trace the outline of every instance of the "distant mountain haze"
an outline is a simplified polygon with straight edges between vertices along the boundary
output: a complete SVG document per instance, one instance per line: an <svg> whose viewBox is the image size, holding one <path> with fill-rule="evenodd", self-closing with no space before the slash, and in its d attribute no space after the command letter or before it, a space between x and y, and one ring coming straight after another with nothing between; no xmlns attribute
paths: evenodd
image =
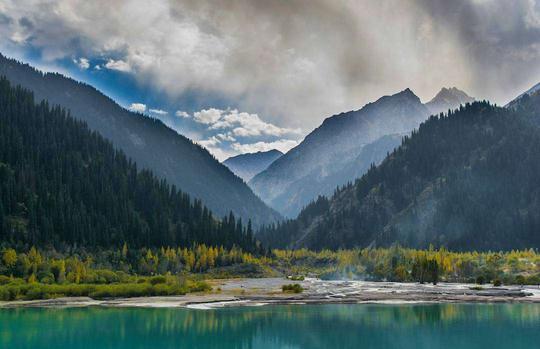
<svg viewBox="0 0 540 349"><path fill-rule="evenodd" d="M537 116L540 112L540 91L522 98L514 110L492 106L486 102L476 102L443 117L433 116L425 122L377 167L372 167L360 180L339 190L329 199L322 197L302 210L297 219L281 224L276 228L261 232L262 240L276 246L305 247L317 249L351 247L388 246L397 242L406 246L426 248L431 244L459 250L505 250L540 246L540 192L538 188L538 174L540 170L540 122Z"/></svg>
<svg viewBox="0 0 540 349"><path fill-rule="evenodd" d="M226 166L234 173L246 182L247 182L257 174L266 169L270 164L283 155L283 153L278 150L275 149L264 152L250 153L242 154L228 158L222 163Z"/></svg>
<svg viewBox="0 0 540 349"><path fill-rule="evenodd" d="M322 125L309 134L299 145L274 162L264 171L255 176L249 183L252 188L264 201L287 217L295 217L303 207L320 195L331 195L337 186L344 185L365 173L372 163L379 164L387 154L400 144L403 136L408 134L431 114L437 114L474 100L463 92L455 88L443 88L433 100L424 105L409 88L390 96L385 96L359 110L339 114L325 119Z"/></svg>
<svg viewBox="0 0 540 349"><path fill-rule="evenodd" d="M90 129L97 131L136 162L138 167L150 169L160 178L164 178L171 184L194 197L202 200L216 215L223 216L231 210L245 222L251 218L255 226L272 222L280 218L279 214L264 204L239 177L235 176L230 170L220 163L203 148L164 125L161 121L128 111L92 87L55 73L43 73L31 67L0 55L0 76L4 76L14 85L20 85L34 93L36 100L46 99L51 105L57 104L70 110L72 116L87 123Z"/></svg>

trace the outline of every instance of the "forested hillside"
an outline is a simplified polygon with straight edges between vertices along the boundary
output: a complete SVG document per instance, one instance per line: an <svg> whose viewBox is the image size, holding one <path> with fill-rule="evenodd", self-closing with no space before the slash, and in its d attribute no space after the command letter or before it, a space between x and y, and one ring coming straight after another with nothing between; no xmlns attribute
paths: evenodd
<svg viewBox="0 0 540 349"><path fill-rule="evenodd" d="M69 113L57 106L51 107L45 101L36 105L32 93L19 87L13 88L3 77L0 81L0 240L3 244L18 245L22 244L59 247L66 246L104 247L121 246L126 243L132 246L190 246L195 243L204 243L208 245L238 246L247 251L256 251L257 247L252 235L250 222L246 227L231 214L220 221L214 218L211 211L198 200L192 201L188 194L158 178L150 170L141 170L120 151L113 148L112 144L97 133L89 130L86 124L71 117Z"/></svg>
<svg viewBox="0 0 540 349"><path fill-rule="evenodd" d="M361 246L386 246L397 242L412 247L443 246L459 250L491 250L540 247L540 133L537 127L540 93L524 98L519 106L512 109L499 108L486 102L476 102L446 115L433 116L425 122L377 167L373 166L365 175L354 183L341 188L329 199L321 198L304 209L297 219L265 229L261 233L265 241L282 246L298 247L303 246L316 249Z"/></svg>
<svg viewBox="0 0 540 349"><path fill-rule="evenodd" d="M34 93L36 101L45 100L52 104L57 104L71 111L73 117L86 123L91 130L96 131L111 142L114 147L121 150L141 168L150 169L157 177L177 186L193 197L201 200L211 209L219 215L228 214L231 210L246 221L251 218L255 226L279 220L279 214L265 205L240 178L236 176L227 168L216 160L208 151L164 125L161 121L128 111L91 86L78 82L56 73L43 73L27 65L5 57L0 54L0 75L5 75L12 85L20 85Z"/></svg>

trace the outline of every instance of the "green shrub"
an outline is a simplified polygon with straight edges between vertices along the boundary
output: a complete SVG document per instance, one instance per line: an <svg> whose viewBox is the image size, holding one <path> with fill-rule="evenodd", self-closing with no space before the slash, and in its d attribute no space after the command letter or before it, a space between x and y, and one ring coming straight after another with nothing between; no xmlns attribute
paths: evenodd
<svg viewBox="0 0 540 349"><path fill-rule="evenodd" d="M522 275L517 275L515 278L515 283L519 285L524 285L526 282L525 277Z"/></svg>
<svg viewBox="0 0 540 349"><path fill-rule="evenodd" d="M52 284L56 281L55 280L54 274L50 273L45 273L47 274L43 274L40 278L40 282L46 284Z"/></svg>
<svg viewBox="0 0 540 349"><path fill-rule="evenodd" d="M97 270L95 271L96 275L96 283L104 284L108 284L115 283L119 282L120 280L119 276L114 272L110 270Z"/></svg>
<svg viewBox="0 0 540 349"><path fill-rule="evenodd" d="M10 299L10 294L9 290L5 287L0 287L0 301L9 301L13 299Z"/></svg>
<svg viewBox="0 0 540 349"><path fill-rule="evenodd" d="M502 284L501 280L497 279L496 278L493 282L493 285L496 287L498 287L502 285Z"/></svg>
<svg viewBox="0 0 540 349"><path fill-rule="evenodd" d="M293 281L304 281L304 276L300 275L292 275L294 276L290 276L287 278Z"/></svg>
<svg viewBox="0 0 540 349"><path fill-rule="evenodd" d="M26 300L30 300L45 299L49 298L47 293L45 290L45 288L38 285L35 285L30 288L26 293L24 297Z"/></svg>
<svg viewBox="0 0 540 349"><path fill-rule="evenodd" d="M203 281L197 281L189 284L188 288L189 292L202 292L209 291L212 289L210 285L207 283Z"/></svg>
<svg viewBox="0 0 540 349"><path fill-rule="evenodd" d="M527 285L540 285L540 275L533 275L528 277L527 276L526 281L525 279Z"/></svg>
<svg viewBox="0 0 540 349"><path fill-rule="evenodd" d="M485 283L485 279L484 276L481 275L477 277L476 280L476 284L481 285L483 285Z"/></svg>
<svg viewBox="0 0 540 349"><path fill-rule="evenodd" d="M303 287L299 284L288 284L282 286L282 291L285 292L299 293L303 292Z"/></svg>
<svg viewBox="0 0 540 349"><path fill-rule="evenodd" d="M167 280L165 276L156 276L151 278L150 277L149 281L151 285L155 285L162 284L166 283Z"/></svg>
<svg viewBox="0 0 540 349"><path fill-rule="evenodd" d="M5 285L9 283L10 283L11 279L10 277L4 275L0 275L0 286Z"/></svg>
<svg viewBox="0 0 540 349"><path fill-rule="evenodd" d="M121 282L125 283L129 281L131 279L135 280L135 278L130 277L130 275L123 271L117 271L116 274L117 278L118 276L118 281L116 282Z"/></svg>

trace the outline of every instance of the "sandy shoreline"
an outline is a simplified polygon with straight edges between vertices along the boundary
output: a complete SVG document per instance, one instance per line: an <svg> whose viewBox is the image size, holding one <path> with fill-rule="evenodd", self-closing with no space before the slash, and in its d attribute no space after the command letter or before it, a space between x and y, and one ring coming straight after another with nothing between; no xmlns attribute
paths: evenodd
<svg viewBox="0 0 540 349"><path fill-rule="evenodd" d="M494 287L485 284L481 289L476 289L477 285L467 284L442 283L435 286L426 284L354 281L327 281L316 279L308 279L297 282L281 278L267 278L265 279L247 279L209 280L214 290L208 293L179 296L122 298L105 300L96 300L86 297L73 297L44 300L0 302L0 308L39 307L86 307L90 306L167 308L182 307L196 309L209 309L233 306L255 306L285 304L330 304L334 303L351 304L397 304L420 303L498 303L503 302L540 303L540 288L534 286L530 287L512 286ZM299 283L303 286L304 292L297 294L283 293L280 286L292 283Z"/></svg>

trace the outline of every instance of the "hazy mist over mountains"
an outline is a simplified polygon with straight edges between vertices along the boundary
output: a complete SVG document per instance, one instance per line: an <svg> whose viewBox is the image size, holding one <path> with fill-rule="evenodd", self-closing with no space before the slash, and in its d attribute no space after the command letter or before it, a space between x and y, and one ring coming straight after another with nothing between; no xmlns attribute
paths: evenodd
<svg viewBox="0 0 540 349"><path fill-rule="evenodd" d="M540 135L540 92L533 90L519 97L511 104L512 108L503 108L491 105L487 102L476 102L442 116L432 116L402 141L401 146L389 154L379 166L370 168L365 175L337 191L330 198L320 197L304 209L297 218L262 232L263 240L276 246L319 248L345 248L355 246L387 246L397 243L419 248L427 248L430 244L460 250L493 250L540 245L538 231L540 227L538 184Z"/></svg>
<svg viewBox="0 0 540 349"><path fill-rule="evenodd" d="M364 174L371 164L378 164L392 150L401 143L401 138L417 127L431 114L438 114L475 100L456 88L443 88L431 101L425 104L409 89L391 96L385 96L359 110L347 112L327 118L322 125L309 134L300 145L294 148L252 179L249 184L258 195L272 207L288 217L295 217L303 207L320 195L331 195L336 188Z"/></svg>
<svg viewBox="0 0 540 349"><path fill-rule="evenodd" d="M445 112L449 110L455 109L460 106L460 105L473 102L475 99L471 97L464 92L454 87L451 88L442 88L437 94L434 98L425 104L431 114L437 114L441 112Z"/></svg>
<svg viewBox="0 0 540 349"><path fill-rule="evenodd" d="M222 163L225 165L232 171L246 182L249 182L254 176L263 171L272 163L284 154L278 150L274 149L265 152L249 153L238 155L227 159Z"/></svg>
<svg viewBox="0 0 540 349"><path fill-rule="evenodd" d="M19 84L34 92L35 97L69 109L70 115L87 123L89 128L98 132L135 161L133 165L152 170L158 177L169 181L222 216L230 211L261 229L257 236L266 246L324 248L345 248L359 246L385 246L397 242L404 245L423 248L430 244L458 249L470 246L478 249L535 246L540 244L535 231L540 224L537 192L535 188L540 138L540 91L536 86L518 96L504 108L476 101L458 88L444 88L426 104L409 89L377 99L361 108L329 117L297 146L284 154L276 150L238 155L220 163L201 147L170 129L159 121L124 109L92 87L57 74L44 74L28 66L2 56L0 60L0 73L13 84ZM237 228L218 226L238 236L248 248L259 249L250 236L242 239L242 220ZM205 210L203 215L184 219L211 222L213 218ZM183 210L201 210L200 202L196 201L190 209L187 203ZM162 223L150 220L155 230ZM222 222L236 222L233 215ZM273 208L292 220L284 220ZM166 234L158 239L173 239ZM218 238L206 236L214 242ZM198 234L209 234L203 229ZM512 228L512 235L505 235Z"/></svg>
<svg viewBox="0 0 540 349"><path fill-rule="evenodd" d="M220 2L154 0L151 4L126 0L113 10L101 3L78 0L7 0L0 2L0 78L4 78L5 144L17 148L3 155L11 186L0 190L6 208L6 232L27 237L51 230L44 212L31 201L34 194L43 209L49 186L70 185L70 189L53 197L56 225L66 227L61 202L74 202L70 215L80 234L100 226L118 241L131 226L150 240L150 230L165 241L242 243L257 252L273 246L323 248L386 246L395 243L419 247L434 245L462 249L469 245L479 249L539 246L538 144L537 135L540 122L540 1L469 0L247 1ZM100 193L115 191L110 203L81 199L79 186L90 186ZM41 149L48 149L66 171L66 184L56 170L42 167ZM109 174L100 187L98 175L77 179L90 165ZM43 118L33 112L50 115L60 128L43 125ZM32 175L42 172L50 177L24 178L24 165ZM84 134L80 143L69 143L73 134ZM116 156L121 160L97 166L104 159ZM126 190L126 183L138 188L133 194ZM45 142L47 131L54 140L50 145ZM152 201L146 211L142 197ZM224 232L236 238L216 236ZM34 130L29 119L39 123Z"/></svg>
<svg viewBox="0 0 540 349"><path fill-rule="evenodd" d="M540 0L0 0L0 348L43 348L295 348L512 349L540 347Z"/></svg>

